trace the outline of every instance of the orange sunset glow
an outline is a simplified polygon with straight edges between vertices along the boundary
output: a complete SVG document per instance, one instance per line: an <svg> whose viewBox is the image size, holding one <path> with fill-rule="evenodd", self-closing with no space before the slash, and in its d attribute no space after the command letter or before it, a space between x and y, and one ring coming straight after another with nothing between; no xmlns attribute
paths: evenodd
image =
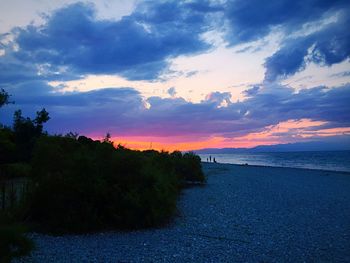
<svg viewBox="0 0 350 263"><path fill-rule="evenodd" d="M146 150L153 149L161 151L167 151L171 152L176 150L183 151L188 151L209 148L223 148L227 147L236 148L251 148L260 145L271 145L281 143L288 143L297 141L301 138L320 137L336 136L339 135L350 134L350 128L337 128L310 130L306 129L314 128L327 124L323 121L315 121L308 119L302 119L298 120L290 120L266 127L263 131L249 134L242 136L238 136L232 139L228 139L224 137L219 136L201 140L191 140L187 138L170 138L175 141L170 143L168 138L158 137L112 137L115 146L120 145L131 149L140 150ZM290 133L290 139L287 141L277 133ZM97 137L93 137L96 139L101 139ZM186 140L186 142L180 142Z"/></svg>

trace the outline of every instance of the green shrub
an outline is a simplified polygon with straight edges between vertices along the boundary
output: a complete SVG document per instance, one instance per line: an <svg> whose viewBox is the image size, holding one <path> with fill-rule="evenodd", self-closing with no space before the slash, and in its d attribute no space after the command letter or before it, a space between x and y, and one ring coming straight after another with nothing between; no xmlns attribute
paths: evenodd
<svg viewBox="0 0 350 263"><path fill-rule="evenodd" d="M29 254L34 247L33 242L29 238L25 236L25 229L23 226L15 225L0 225L0 262L11 262L12 259L16 257L25 256Z"/></svg>
<svg viewBox="0 0 350 263"><path fill-rule="evenodd" d="M32 168L32 178L34 187L29 196L27 206L28 218L45 229L54 232L82 232L107 228L139 228L159 225L167 221L176 210L176 200L179 192L180 176L176 171L175 164L178 160L173 158L169 153L152 151L148 152L133 151L123 148L115 149L111 144L93 141L85 137L80 137L76 140L71 138L50 136L40 138L33 155ZM188 170L187 159L183 160Z"/></svg>
<svg viewBox="0 0 350 263"><path fill-rule="evenodd" d="M200 182L204 183L206 180L205 176L202 170L200 157L191 152L183 154L178 151L174 151L171 155L174 161L174 164L176 172L182 181L193 181Z"/></svg>

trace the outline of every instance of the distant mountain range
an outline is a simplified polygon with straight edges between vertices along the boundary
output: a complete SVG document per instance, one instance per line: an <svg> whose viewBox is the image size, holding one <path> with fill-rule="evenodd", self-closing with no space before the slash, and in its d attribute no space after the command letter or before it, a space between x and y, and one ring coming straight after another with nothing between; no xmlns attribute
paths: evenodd
<svg viewBox="0 0 350 263"><path fill-rule="evenodd" d="M233 153L256 152L286 152L309 151L339 151L350 150L350 136L339 136L337 137L327 138L327 140L317 141L313 141L293 143L284 144L268 145L264 145L258 146L251 148L209 148L197 150L193 151L199 154L214 153L218 154L223 153Z"/></svg>

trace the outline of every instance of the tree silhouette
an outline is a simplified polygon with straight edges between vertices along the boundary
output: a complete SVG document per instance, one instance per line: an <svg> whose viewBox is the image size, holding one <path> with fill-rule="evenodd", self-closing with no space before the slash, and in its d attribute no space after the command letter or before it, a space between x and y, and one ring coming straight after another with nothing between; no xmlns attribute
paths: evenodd
<svg viewBox="0 0 350 263"><path fill-rule="evenodd" d="M1 89L0 92L0 107L2 107L2 106L10 103L9 100L10 95L3 89Z"/></svg>
<svg viewBox="0 0 350 263"><path fill-rule="evenodd" d="M35 123L37 132L39 135L42 134L43 128L43 123L45 123L50 119L49 114L45 109L44 107L41 111L37 111L36 113L37 115L33 122Z"/></svg>
<svg viewBox="0 0 350 263"><path fill-rule="evenodd" d="M20 160L29 160L33 149L37 139L43 134L43 124L50 119L49 114L44 108L36 113L36 117L33 121L28 117L24 118L22 115L22 111L20 110L15 111L14 116L13 129L15 140L17 146L19 151L18 156Z"/></svg>
<svg viewBox="0 0 350 263"><path fill-rule="evenodd" d="M106 143L113 144L113 141L111 141L111 135L108 131L103 139L103 142Z"/></svg>

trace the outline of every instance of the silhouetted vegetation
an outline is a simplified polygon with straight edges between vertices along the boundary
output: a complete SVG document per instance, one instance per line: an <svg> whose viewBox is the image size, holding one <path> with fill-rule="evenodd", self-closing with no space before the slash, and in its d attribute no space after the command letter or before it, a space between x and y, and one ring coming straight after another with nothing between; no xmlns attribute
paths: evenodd
<svg viewBox="0 0 350 263"><path fill-rule="evenodd" d="M35 230L46 231L54 233L81 232L111 229L130 229L159 226L167 222L176 211L176 202L181 189L187 181L206 182L201 167L200 158L191 152L183 154L178 151L171 153L151 150L145 151L130 150L122 146L115 147L108 132L102 141L93 140L87 137L72 133L62 136L52 136L43 131L43 124L50 119L48 112L43 109L37 112L35 119L25 118L20 110L15 112L13 127L0 127L0 169L1 210L0 217L10 218L11 222L23 223ZM1 245L6 252L2 253L8 259L17 255L22 255L30 251L31 246L23 235L23 231L0 221ZM0 107L8 103L8 95L3 89L0 93ZM17 245L18 249L12 250Z"/></svg>
<svg viewBox="0 0 350 263"><path fill-rule="evenodd" d="M174 167L177 174L180 175L180 179L184 180L185 181L190 181L205 182L205 177L202 171L201 164L201 160L199 156L191 152L190 152L183 154L178 151L174 151L171 155L174 161Z"/></svg>
<svg viewBox="0 0 350 263"><path fill-rule="evenodd" d="M4 89L0 89L0 108L4 105L8 104L9 102L10 104L9 100L10 96L9 95Z"/></svg>
<svg viewBox="0 0 350 263"><path fill-rule="evenodd" d="M51 231L87 231L108 228L135 228L155 226L166 222L175 211L177 196L183 182L187 180L205 182L198 157L193 154L187 154L150 151L134 151L120 147L115 149L111 143L95 141L83 136L78 137L78 139L54 136L46 136L39 139L33 154L32 165L32 181L34 186L30 194L27 217Z"/></svg>
<svg viewBox="0 0 350 263"><path fill-rule="evenodd" d="M14 121L13 126L14 140L17 147L18 147L17 152L17 159L23 161L30 161L34 146L38 138L43 135L43 124L49 120L49 116L48 112L44 109L37 112L36 117L34 120L27 118L22 117L22 113L21 110L17 110L14 114Z"/></svg>
<svg viewBox="0 0 350 263"><path fill-rule="evenodd" d="M30 193L28 215L32 221L38 223L51 231L86 231L112 227L123 228L137 228L157 225L165 221L175 210L179 184L169 155L164 153L155 153L151 155L125 149L115 149L110 143L94 141L81 135L77 140L71 138L53 137L41 137L34 151L32 163L33 182L35 186Z"/></svg>

